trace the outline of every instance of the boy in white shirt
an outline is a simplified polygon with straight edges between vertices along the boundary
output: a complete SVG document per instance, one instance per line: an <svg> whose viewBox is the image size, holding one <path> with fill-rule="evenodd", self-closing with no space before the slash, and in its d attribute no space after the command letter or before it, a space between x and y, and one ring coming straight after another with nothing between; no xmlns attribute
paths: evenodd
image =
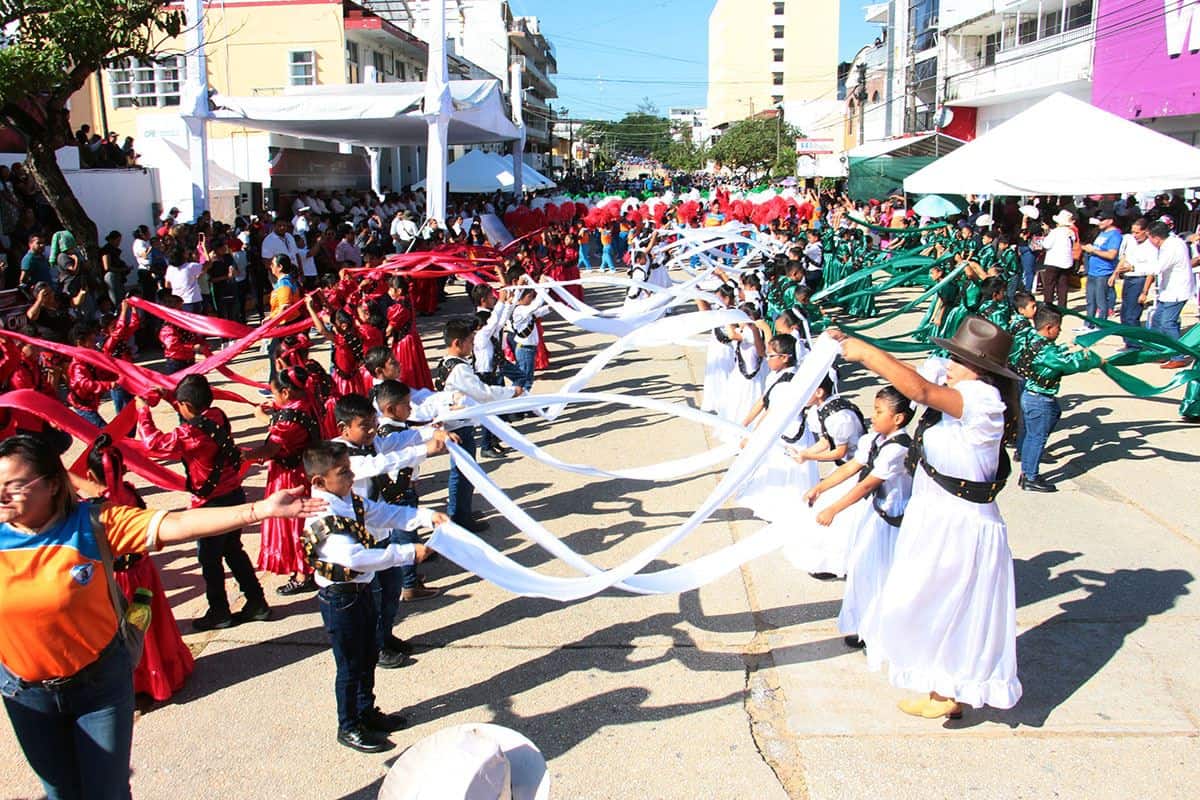
<svg viewBox="0 0 1200 800"><path fill-rule="evenodd" d="M537 319L546 316L552 310L534 288L524 288L519 284L514 290L518 293L516 303L511 312L507 327L513 337L513 347L516 358L516 365L522 376L514 382L527 393L531 390L534 377L534 366L540 335L537 326Z"/></svg>
<svg viewBox="0 0 1200 800"><path fill-rule="evenodd" d="M382 713L375 704L374 675L378 651L376 639L378 611L373 590L374 571L423 561L429 552L422 544L389 544L380 550L369 531L399 527L432 527L449 521L447 515L425 508L395 506L364 499L353 492L354 475L346 445L336 442L321 442L304 451L304 465L312 487L312 496L328 502L328 515L307 520L302 543L315 572L320 610L325 628L330 637L336 667L335 694L338 716L337 742L361 752L380 752L393 746L386 735L405 726L403 718Z"/></svg>

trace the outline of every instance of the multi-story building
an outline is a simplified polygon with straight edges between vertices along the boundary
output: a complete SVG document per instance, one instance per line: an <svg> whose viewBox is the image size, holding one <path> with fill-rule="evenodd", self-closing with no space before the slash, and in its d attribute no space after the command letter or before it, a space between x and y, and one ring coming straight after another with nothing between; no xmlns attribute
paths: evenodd
<svg viewBox="0 0 1200 800"><path fill-rule="evenodd" d="M689 107L670 107L668 111L668 118L672 124L672 136L677 141L682 141L686 137L698 146L708 144L712 136L712 132L707 123L707 110L703 108Z"/></svg>
<svg viewBox="0 0 1200 800"><path fill-rule="evenodd" d="M841 103L837 97L839 3L792 0L718 0L709 16L709 43L707 122L715 131L771 108L783 108L786 120L811 135L827 136L841 124Z"/></svg>
<svg viewBox="0 0 1200 800"><path fill-rule="evenodd" d="M208 86L227 97L282 94L287 87L424 80L428 57L427 43L365 7L345 0L251 0L234 4L205 2L204 13ZM144 165L159 169L163 205L177 205L188 214L191 203L187 135L180 113L186 86L186 58L182 55L167 55L153 62L129 63L97 72L72 100L72 123L134 136ZM373 183L364 151L329 142L303 139L236 126L208 124L211 203L215 215L229 215L239 182L255 182L285 193L302 188L368 187ZM423 147L384 148L375 180L385 189L398 189L424 178ZM497 77L455 53L447 56L450 78L474 79ZM184 52L186 45L182 37L166 43L161 52Z"/></svg>
<svg viewBox="0 0 1200 800"><path fill-rule="evenodd" d="M554 47L541 32L539 20L535 17L514 15L508 2L501 0L432 0L446 5L447 51L470 61L502 80L506 96L510 93L511 66L520 64L523 95L522 114L526 129L526 160L536 168L550 167L552 145L550 128L553 115L549 102L559 96L552 76L557 73L557 61ZM428 40L431 0L369 0L367 4L381 16L398 26Z"/></svg>

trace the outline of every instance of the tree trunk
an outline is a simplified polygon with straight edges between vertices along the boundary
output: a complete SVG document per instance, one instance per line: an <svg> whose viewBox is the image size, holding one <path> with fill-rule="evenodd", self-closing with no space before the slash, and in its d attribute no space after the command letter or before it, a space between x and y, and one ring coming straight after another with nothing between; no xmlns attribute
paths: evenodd
<svg viewBox="0 0 1200 800"><path fill-rule="evenodd" d="M22 130L29 158L26 163L28 170L41 190L47 202L55 212L62 226L73 234L80 252L81 262L91 265L99 272L98 229L76 197L56 159L56 146L62 138L50 132L54 130L52 122L45 130L39 131Z"/></svg>

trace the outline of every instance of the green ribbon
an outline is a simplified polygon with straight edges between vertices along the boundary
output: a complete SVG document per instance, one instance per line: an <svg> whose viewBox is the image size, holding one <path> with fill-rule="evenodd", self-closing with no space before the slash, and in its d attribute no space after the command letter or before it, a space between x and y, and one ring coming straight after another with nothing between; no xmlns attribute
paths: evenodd
<svg viewBox="0 0 1200 800"><path fill-rule="evenodd" d="M928 226L911 228L907 227L901 228L895 228L887 226L881 226L858 218L847 213L846 217L854 223L876 232L887 232L898 235L905 234L921 233L949 227L953 227L947 222L943 222Z"/></svg>
<svg viewBox="0 0 1200 800"><path fill-rule="evenodd" d="M1099 329L1077 336L1074 343L1087 349L1107 337L1116 336L1145 345L1146 349L1123 352L1108 358L1100 368L1106 375L1125 391L1134 396L1144 398L1164 393L1184 384L1200 381L1200 325L1194 326L1177 340L1146 328L1116 324L1073 311L1059 309L1064 315L1078 318ZM1191 367L1178 370L1166 384L1156 386L1120 368L1156 361L1177 355L1193 359ZM1190 385L1188 395L1194 394ZM1189 405L1186 396L1184 406Z"/></svg>

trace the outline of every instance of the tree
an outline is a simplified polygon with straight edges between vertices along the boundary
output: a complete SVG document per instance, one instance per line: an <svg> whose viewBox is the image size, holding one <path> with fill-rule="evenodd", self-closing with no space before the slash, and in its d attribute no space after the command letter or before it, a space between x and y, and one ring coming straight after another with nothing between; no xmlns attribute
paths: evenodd
<svg viewBox="0 0 1200 800"><path fill-rule="evenodd" d="M777 118L751 118L734 123L714 144L709 153L709 157L733 168L743 170L757 176L770 172L777 175L789 175L794 172L796 157L794 141L800 134L796 128Z"/></svg>
<svg viewBox="0 0 1200 800"><path fill-rule="evenodd" d="M579 134L582 139L600 144L604 149L630 155L650 156L670 145L672 128L669 120L651 113L638 111L628 113L619 121L592 120L582 125Z"/></svg>
<svg viewBox="0 0 1200 800"><path fill-rule="evenodd" d="M0 120L21 135L28 151L28 170L64 227L73 234L84 258L95 264L98 248L97 228L80 204L57 163L55 150L72 141L67 103L94 72L130 59L151 59L168 38L178 36L184 26L184 12L167 0L6 0L0 4L0 23L8 33L0 52Z"/></svg>

